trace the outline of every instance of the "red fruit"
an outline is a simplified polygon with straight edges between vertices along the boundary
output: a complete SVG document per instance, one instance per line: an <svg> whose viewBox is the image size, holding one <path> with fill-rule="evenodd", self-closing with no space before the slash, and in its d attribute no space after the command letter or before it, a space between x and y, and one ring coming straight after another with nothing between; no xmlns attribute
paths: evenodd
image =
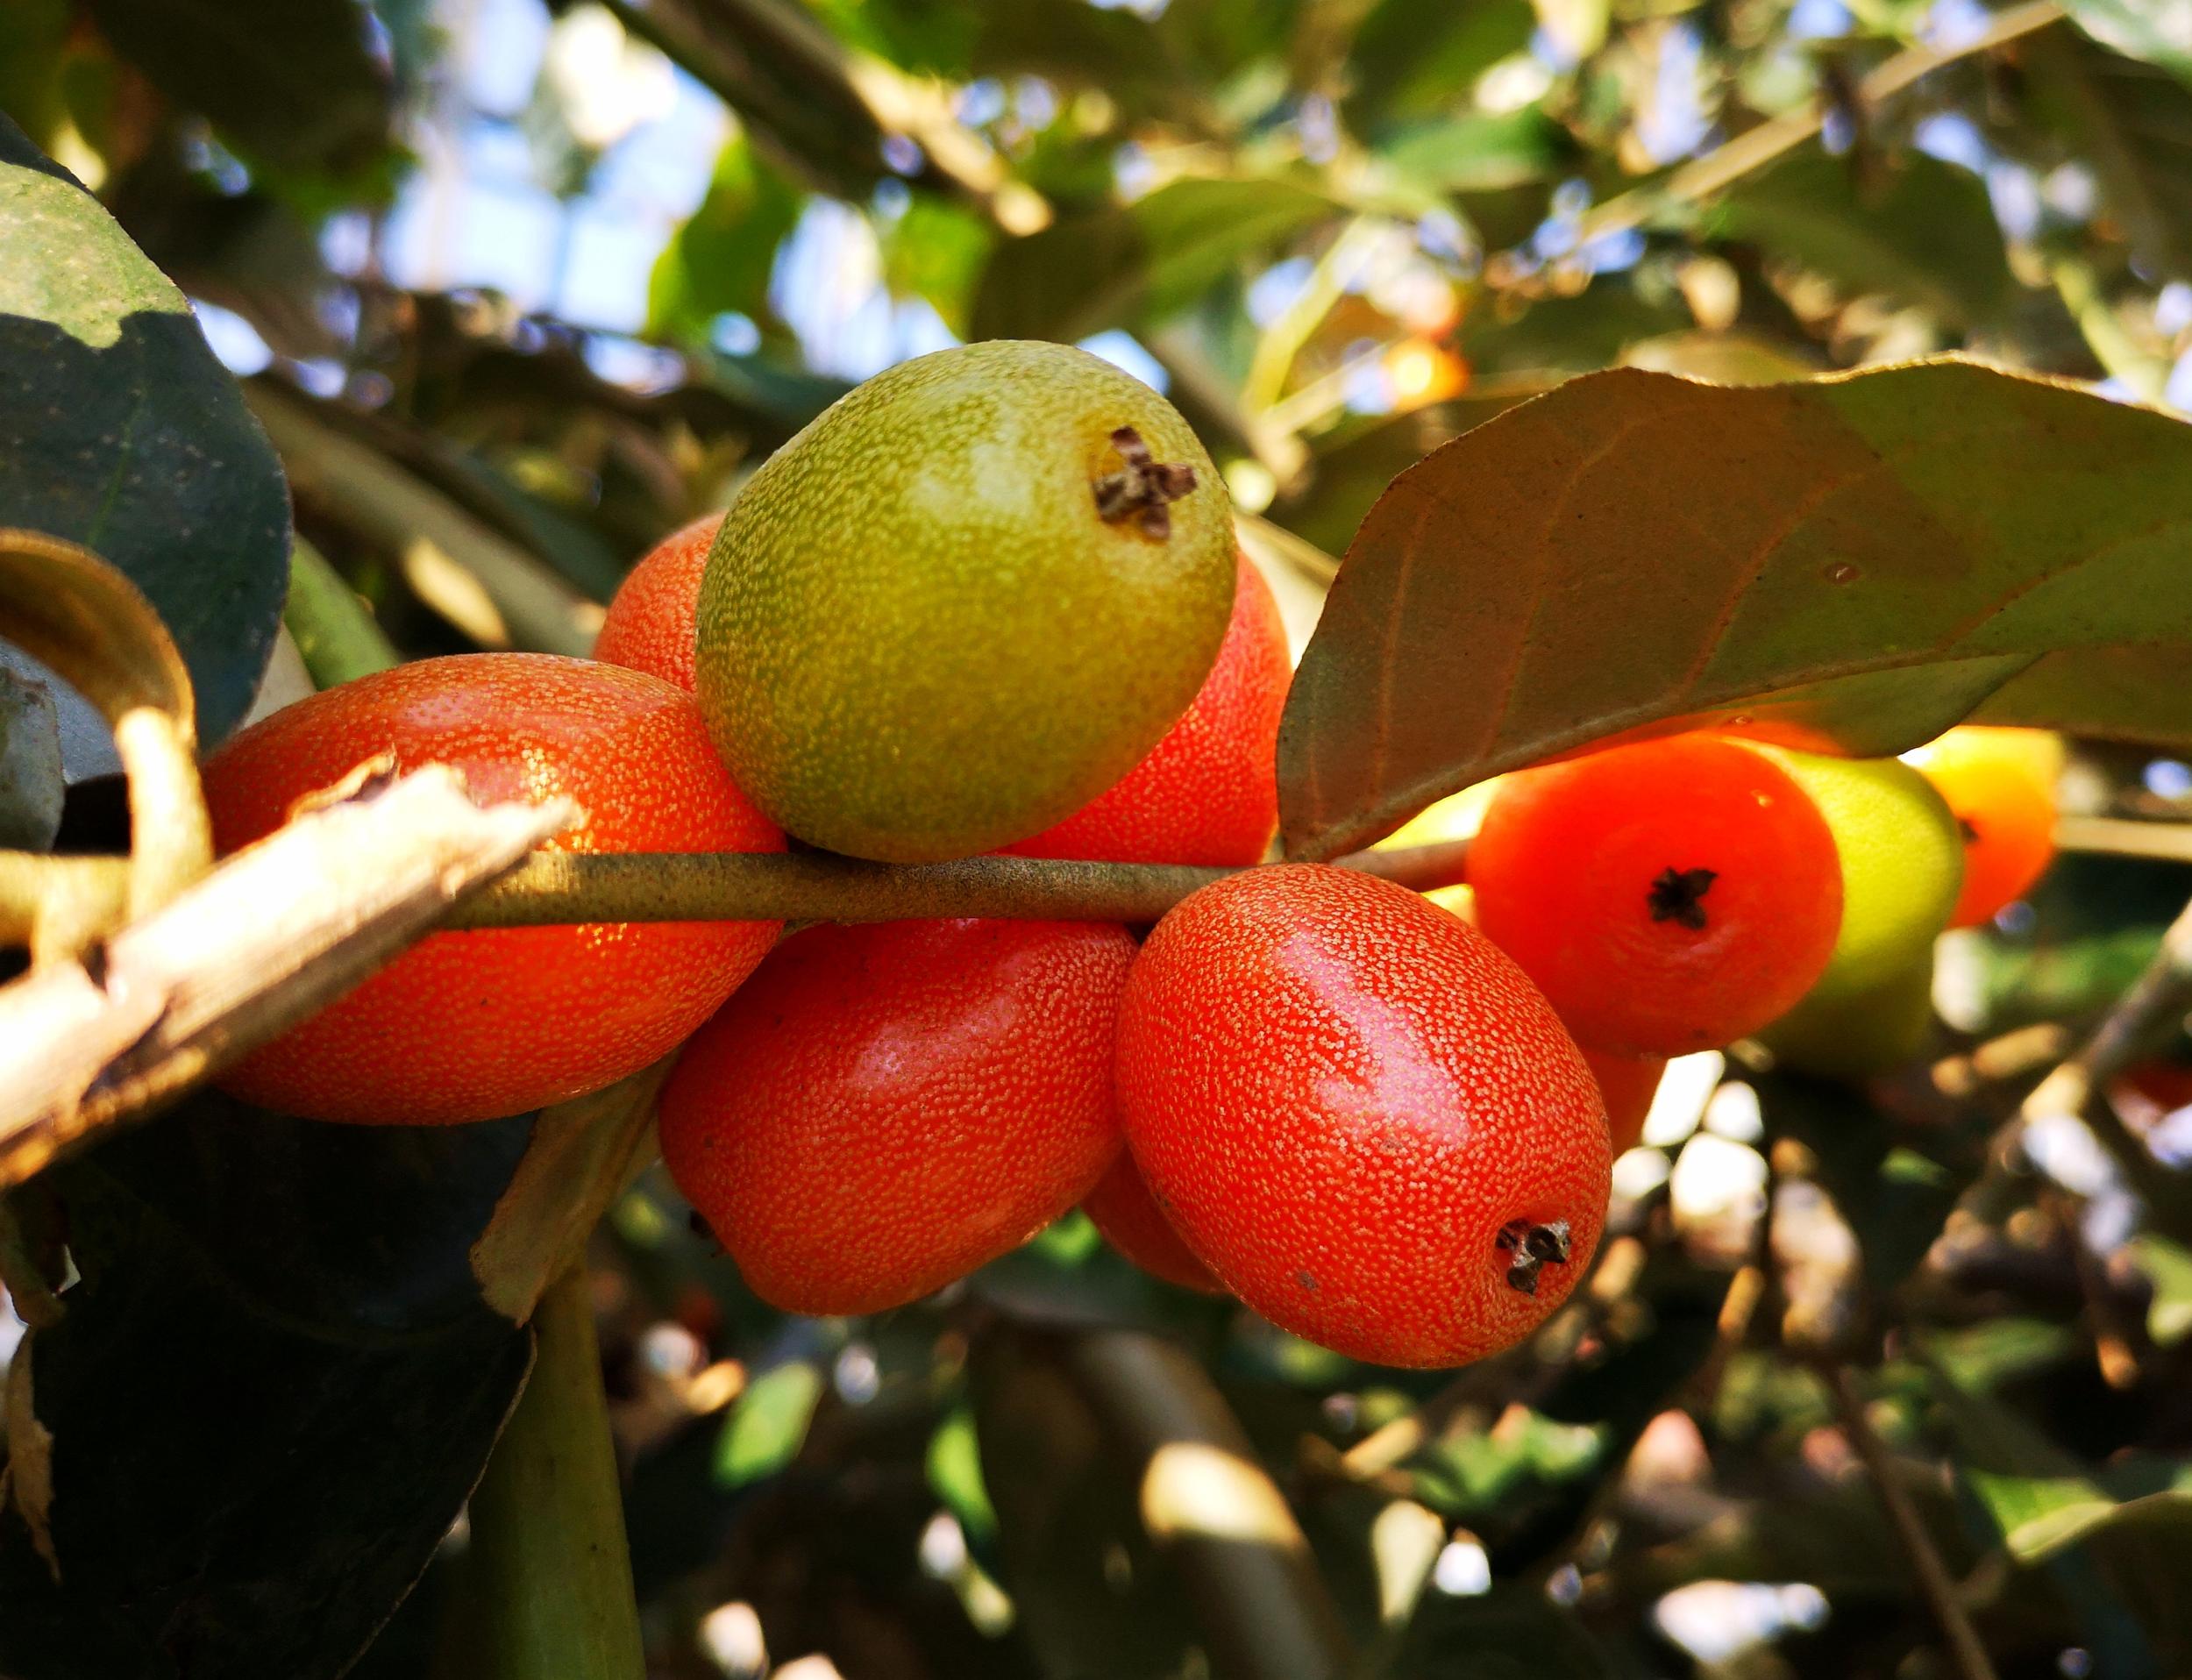
<svg viewBox="0 0 2192 1680"><path fill-rule="evenodd" d="M659 1129L665 1161L678 1186L715 1230L757 1295L782 1309L816 1315L873 1313L920 1299L1020 1244L1086 1195L1121 1146L1111 1082L1112 1039L1134 941L1116 925L971 919L814 928L786 943L687 1047L662 1099Z"/></svg>
<svg viewBox="0 0 2192 1680"><path fill-rule="evenodd" d="M1638 1057L1612 1055L1583 1047L1583 1054L1597 1082L1607 1112L1610 1142L1616 1156L1637 1145L1666 1066L1666 1058L1655 1057Z"/></svg>
<svg viewBox="0 0 2192 1680"><path fill-rule="evenodd" d="M2053 834L2057 815L2054 785L2062 751L2057 739L2043 731L1964 725L1905 757L1936 787L1955 816L1965 842L1963 884L1947 924L1952 929L1982 925L2024 894L2043 874L2056 855Z"/></svg>
<svg viewBox="0 0 2192 1680"><path fill-rule="evenodd" d="M221 1083L249 1101L322 1120L409 1124L455 1122L514 1114L594 1091L659 1058L708 1018L758 963L778 935L775 922L587 925L441 934L425 939L350 993L229 1071ZM456 766L480 802L568 796L586 813L581 825L548 843L554 851L782 851L782 834L744 797L717 758L693 699L653 677L585 660L528 653L491 653L418 661L343 685L288 707L231 740L203 767L217 848L228 853L280 828L295 803L381 752L406 770L437 762Z"/></svg>
<svg viewBox="0 0 2192 1680"><path fill-rule="evenodd" d="M1793 779L1761 754L1717 737L1695 734L1618 747L1512 776L1495 796L1469 855L1479 927L1534 979L1581 1043L1619 1055L1665 1057L1723 1045L1771 1022L1801 999L1825 967L1840 926L1841 866L1827 824Z"/></svg>
<svg viewBox="0 0 2192 1680"><path fill-rule="evenodd" d="M694 629L697 599L708 555L724 516L719 511L692 522L660 541L633 566L610 602L593 652L597 660L651 673L690 693L694 687Z"/></svg>
<svg viewBox="0 0 2192 1680"><path fill-rule="evenodd" d="M1243 866L1263 861L1277 826L1275 748L1291 672L1285 627L1269 586L1245 556L1240 556L1232 619L1210 673L1190 708L1131 772L1078 811L1045 831L1003 849L1010 854L1040 858Z"/></svg>
<svg viewBox="0 0 2192 1680"><path fill-rule="evenodd" d="M1586 1064L1548 1005L1513 963L1461 920L1395 884L1320 865L1249 871L1196 892L1162 921L1135 962L1121 1016L1117 1081L1128 1143L1152 1192L1192 1249L1239 1298L1284 1328L1355 1357L1397 1365L1443 1366L1474 1359L1518 1342L1560 1303L1590 1262L1606 1209L1611 1158L1603 1107Z"/></svg>
<svg viewBox="0 0 2192 1680"><path fill-rule="evenodd" d="M1157 1205L1131 1154L1122 1150L1081 1207L1110 1244L1133 1264L1164 1281L1203 1293L1223 1294L1225 1287L1192 1252Z"/></svg>

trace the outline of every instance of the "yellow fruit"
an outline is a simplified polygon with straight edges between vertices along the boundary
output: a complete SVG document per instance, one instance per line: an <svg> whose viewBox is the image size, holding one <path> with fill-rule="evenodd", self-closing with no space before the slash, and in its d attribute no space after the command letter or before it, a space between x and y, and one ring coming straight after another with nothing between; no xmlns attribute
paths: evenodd
<svg viewBox="0 0 2192 1680"><path fill-rule="evenodd" d="M716 744L741 787L791 833L820 847L887 862L932 861L979 853L1035 835L1070 815L1130 772L1192 701L1224 637L1235 596L1235 532L1224 485L1184 419L1158 394L1097 357L1059 345L1002 341L950 349L888 369L836 403L762 466L729 510L708 563L696 618L697 694Z"/></svg>
<svg viewBox="0 0 2192 1680"><path fill-rule="evenodd" d="M1932 949L1956 901L1962 877L1963 845L1954 814L1924 774L1896 759L1847 759L1758 745L1786 770L1817 805L1833 836L1843 872L1844 904L1841 925L1827 968L1798 1007L1869 993L1908 973Z"/></svg>
<svg viewBox="0 0 2192 1680"><path fill-rule="evenodd" d="M1888 1073L1911 1062L1923 1050L1932 1032L1933 1018L1931 999L1933 964L1930 950L1911 966L1865 992L1822 1000L1810 999L1757 1036L1783 1064L1823 1078L1861 1080Z"/></svg>

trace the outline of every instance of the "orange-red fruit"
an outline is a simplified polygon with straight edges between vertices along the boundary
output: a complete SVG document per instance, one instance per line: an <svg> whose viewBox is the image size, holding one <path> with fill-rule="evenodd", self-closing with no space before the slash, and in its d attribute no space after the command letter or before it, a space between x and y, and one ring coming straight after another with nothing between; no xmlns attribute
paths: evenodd
<svg viewBox="0 0 2192 1680"><path fill-rule="evenodd" d="M1286 865L1243 872L1197 892L1163 919L1135 962L1121 1016L1117 1079L1129 1144L1150 1188L1192 1249L1235 1294L1285 1328L1356 1357L1396 1365L1446 1366L1478 1357L1519 1341L1561 1302L1590 1261L1605 1214L1611 1157L1603 1107L1587 1064L1545 1000L1511 959L1456 917L1393 883L1324 865Z"/></svg>
<svg viewBox="0 0 2192 1680"><path fill-rule="evenodd" d="M635 565L610 602L593 652L595 659L652 673L691 693L694 687L695 609L708 555L724 516L720 511L695 520L666 537Z"/></svg>
<svg viewBox="0 0 2192 1680"><path fill-rule="evenodd" d="M591 1092L658 1060L704 1021L760 961L779 931L773 922L547 927L433 935L351 992L229 1071L221 1083L245 1099L283 1112L324 1120L409 1124L470 1121L514 1114ZM480 802L569 797L586 816L546 848L560 851L782 851L783 835L746 800L720 764L692 697L638 672L546 654L488 653L421 661L369 676L298 701L231 739L203 767L217 849L228 853L281 827L294 804L379 753L391 754L399 771L438 762L456 766Z"/></svg>
<svg viewBox="0 0 2192 1680"><path fill-rule="evenodd" d="M1031 838L1004 848L1008 853L1040 858L1243 866L1263 861L1277 825L1275 760L1278 727L1292 673L1285 628L1269 586L1246 555L1240 555L1232 618L1213 667L1189 708L1133 771L1074 815Z"/></svg>
<svg viewBox="0 0 2192 1680"><path fill-rule="evenodd" d="M1637 1146L1666 1066L1666 1058L1656 1057L1628 1057L1607 1054L1584 1046L1583 1054L1597 1082L1606 1109L1612 1153L1619 1154Z"/></svg>
<svg viewBox="0 0 2192 1680"><path fill-rule="evenodd" d="M1021 1243L1087 1194L1121 1146L1111 1082L1112 1039L1134 941L1116 925L972 919L810 929L785 943L687 1048L661 1101L659 1130L665 1161L680 1189L709 1223L757 1294L779 1308L815 1315L873 1313L920 1299Z"/></svg>
<svg viewBox="0 0 2192 1680"><path fill-rule="evenodd" d="M2022 896L2043 874L2055 856L2053 833L2057 813L2048 737L2038 730L1967 726L1956 729L1906 758L1931 780L1955 815L1965 843L1963 884L1947 924L1954 929L1981 925Z"/></svg>
<svg viewBox="0 0 2192 1680"><path fill-rule="evenodd" d="M1825 967L1840 926L1841 870L1828 825L1794 780L1760 752L1696 734L1619 747L1509 777L1490 806L1468 858L1480 928L1534 979L1582 1044L1621 1055L1667 1057L1722 1045L1768 1024L1799 1000Z"/></svg>
<svg viewBox="0 0 2192 1680"><path fill-rule="evenodd" d="M1223 1294L1225 1287L1193 1253L1158 1206L1131 1153L1123 1150L1081 1205L1101 1235L1128 1260L1162 1280L1203 1293Z"/></svg>

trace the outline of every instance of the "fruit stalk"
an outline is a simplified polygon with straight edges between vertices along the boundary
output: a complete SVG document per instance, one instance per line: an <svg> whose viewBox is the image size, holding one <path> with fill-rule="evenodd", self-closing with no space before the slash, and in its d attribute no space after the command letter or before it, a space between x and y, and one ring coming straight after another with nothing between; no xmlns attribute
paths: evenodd
<svg viewBox="0 0 2192 1680"><path fill-rule="evenodd" d="M543 1298L534 1317L537 1349L533 1370L470 1503L472 1630L488 1680L640 1680L646 1668L628 1554L620 1490L584 1267L566 1271Z"/></svg>
<svg viewBox="0 0 2192 1680"><path fill-rule="evenodd" d="M511 873L458 907L443 925L461 929L578 923L728 920L863 922L952 917L1004 917L1137 922L1155 921L1190 893L1239 870L1208 866L1114 864L985 856L938 864L893 865L814 853L776 855L721 853L536 853ZM1350 855L1342 864L1423 891L1463 879L1468 844L1448 843Z"/></svg>

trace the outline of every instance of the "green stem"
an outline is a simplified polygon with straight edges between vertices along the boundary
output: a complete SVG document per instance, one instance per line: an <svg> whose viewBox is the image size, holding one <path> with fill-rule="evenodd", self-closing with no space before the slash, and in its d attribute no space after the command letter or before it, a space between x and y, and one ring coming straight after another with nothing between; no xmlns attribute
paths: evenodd
<svg viewBox="0 0 2192 1680"><path fill-rule="evenodd" d="M467 1569L474 1631L484 1680L642 1680L645 1666L625 1535L620 1484L603 1391L585 1270L571 1269L543 1297L534 1318L538 1349L530 1379L470 1501L472 1546Z"/></svg>
<svg viewBox="0 0 2192 1680"><path fill-rule="evenodd" d="M814 853L535 853L516 870L455 908L445 927L471 929L575 923L735 920L870 922L914 918L983 916L1135 922L1154 921L1196 889L1240 871L1221 867L1100 863L980 857L929 865L893 865ZM1351 855L1342 864L1420 890L1462 880L1468 846L1458 842Z"/></svg>
<svg viewBox="0 0 2192 1680"><path fill-rule="evenodd" d="M369 608L336 569L302 536L293 537L289 589L283 619L317 687L324 689L395 666L402 658L375 621Z"/></svg>

